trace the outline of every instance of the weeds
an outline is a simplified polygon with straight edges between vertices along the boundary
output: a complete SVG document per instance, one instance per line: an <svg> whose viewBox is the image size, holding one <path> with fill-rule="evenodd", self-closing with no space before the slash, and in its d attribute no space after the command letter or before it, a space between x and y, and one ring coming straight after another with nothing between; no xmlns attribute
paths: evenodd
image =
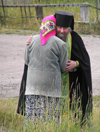
<svg viewBox="0 0 100 132"><path fill-rule="evenodd" d="M9 130L9 132L43 132L84 132L90 132L94 131L99 132L100 130L100 96L94 96L93 99L93 116L90 116L89 123L89 125L83 125L81 128L80 123L80 119L74 117L74 112L72 111L70 111L68 115L68 107L67 105L65 106L63 111L61 111L61 121L58 123L54 121L56 120L52 120L48 122L46 121L39 122L34 125L33 126L33 122L29 121L31 122L27 125L26 126L26 121L25 117L20 115L16 113L16 110L18 99L10 99L0 100L0 128L1 132L4 130ZM80 116L81 115L81 111L76 107L75 112L79 112ZM62 102L64 101L63 99Z"/></svg>
<svg viewBox="0 0 100 132"><path fill-rule="evenodd" d="M2 33L6 33L5 30L9 30L8 31L12 29L17 30L30 30L35 32L39 32L39 30L41 19L37 19L36 16L36 11L34 7L31 7L30 9L32 18L29 17L30 16L29 9L28 7L22 8L22 13L20 8L12 8L14 7L8 8L4 8L5 12L5 16L8 17L12 17L10 18L3 18L4 14L3 12L3 8L1 6L0 8L0 28ZM89 7L90 18L90 22L87 24L80 23L76 23L76 21L81 21L80 14L80 7L76 7L78 6L74 7L43 7L43 17L53 14L55 14L56 11L64 11L69 12L73 14L74 14L75 22L75 31L76 31L82 34L100 34L100 28L99 28L100 23L99 19L95 24L94 22L96 18L96 10L93 8ZM34 0L27 3L28 4L62 4L85 3L87 2L86 0L72 0L71 2L68 0L53 0L49 1L41 0ZM88 0L89 5L95 6L95 1ZM26 19L25 16L25 11L26 9L26 15L28 16ZM98 12L98 18L100 17L99 10ZM21 2L17 3L14 4L23 4ZM13 5L13 3L10 2L11 5ZM22 15L23 13L23 17L22 19ZM15 32L18 33L20 32Z"/></svg>

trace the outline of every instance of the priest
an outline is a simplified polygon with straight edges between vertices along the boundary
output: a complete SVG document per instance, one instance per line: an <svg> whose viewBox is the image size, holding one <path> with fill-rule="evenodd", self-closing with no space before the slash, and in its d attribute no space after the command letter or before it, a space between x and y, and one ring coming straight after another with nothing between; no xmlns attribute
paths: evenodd
<svg viewBox="0 0 100 132"><path fill-rule="evenodd" d="M57 11L54 16L55 16L57 24L56 22L56 24L57 36L67 43L67 48L68 58L69 60L66 67L67 75L63 76L64 80L63 78L63 85L68 85L62 89L62 94L63 96L67 95L69 96L70 106L71 109L75 110L76 108L82 110L82 115L81 120L83 124L84 121L88 121L85 119L90 117L89 116L92 112L92 106L93 108L92 101L92 86L91 69L90 58L83 41L81 37L74 30L74 18L73 14L66 12L61 11ZM75 112L75 116L77 116L76 113L78 112Z"/></svg>

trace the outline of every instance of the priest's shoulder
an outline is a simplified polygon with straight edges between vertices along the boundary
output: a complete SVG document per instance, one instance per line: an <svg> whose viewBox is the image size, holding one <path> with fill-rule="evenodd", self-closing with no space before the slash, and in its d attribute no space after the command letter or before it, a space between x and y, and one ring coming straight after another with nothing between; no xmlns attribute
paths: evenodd
<svg viewBox="0 0 100 132"><path fill-rule="evenodd" d="M72 38L73 41L77 41L79 43L84 43L81 36L76 32L74 31L73 30L71 34Z"/></svg>
<svg viewBox="0 0 100 132"><path fill-rule="evenodd" d="M74 37L80 37L81 39L81 37L77 32L73 31L72 31L71 35Z"/></svg>

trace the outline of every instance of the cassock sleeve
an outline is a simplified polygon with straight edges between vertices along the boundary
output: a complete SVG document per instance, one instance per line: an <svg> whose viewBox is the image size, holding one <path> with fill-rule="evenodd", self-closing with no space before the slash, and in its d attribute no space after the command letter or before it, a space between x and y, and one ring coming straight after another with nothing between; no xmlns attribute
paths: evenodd
<svg viewBox="0 0 100 132"><path fill-rule="evenodd" d="M25 63L24 68L24 70L21 82L20 88L19 97L17 109L17 113L23 115L25 115L25 95L26 85L27 71L28 67Z"/></svg>

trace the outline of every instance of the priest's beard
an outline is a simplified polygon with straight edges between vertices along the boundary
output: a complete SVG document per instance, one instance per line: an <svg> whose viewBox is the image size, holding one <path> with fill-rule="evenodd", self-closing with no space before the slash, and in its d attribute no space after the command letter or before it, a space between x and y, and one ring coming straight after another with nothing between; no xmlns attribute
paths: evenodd
<svg viewBox="0 0 100 132"><path fill-rule="evenodd" d="M65 43L66 41L66 36L57 34L57 37L64 41Z"/></svg>
<svg viewBox="0 0 100 132"><path fill-rule="evenodd" d="M67 42L69 33L65 36L66 35L57 34L56 36L65 42Z"/></svg>

